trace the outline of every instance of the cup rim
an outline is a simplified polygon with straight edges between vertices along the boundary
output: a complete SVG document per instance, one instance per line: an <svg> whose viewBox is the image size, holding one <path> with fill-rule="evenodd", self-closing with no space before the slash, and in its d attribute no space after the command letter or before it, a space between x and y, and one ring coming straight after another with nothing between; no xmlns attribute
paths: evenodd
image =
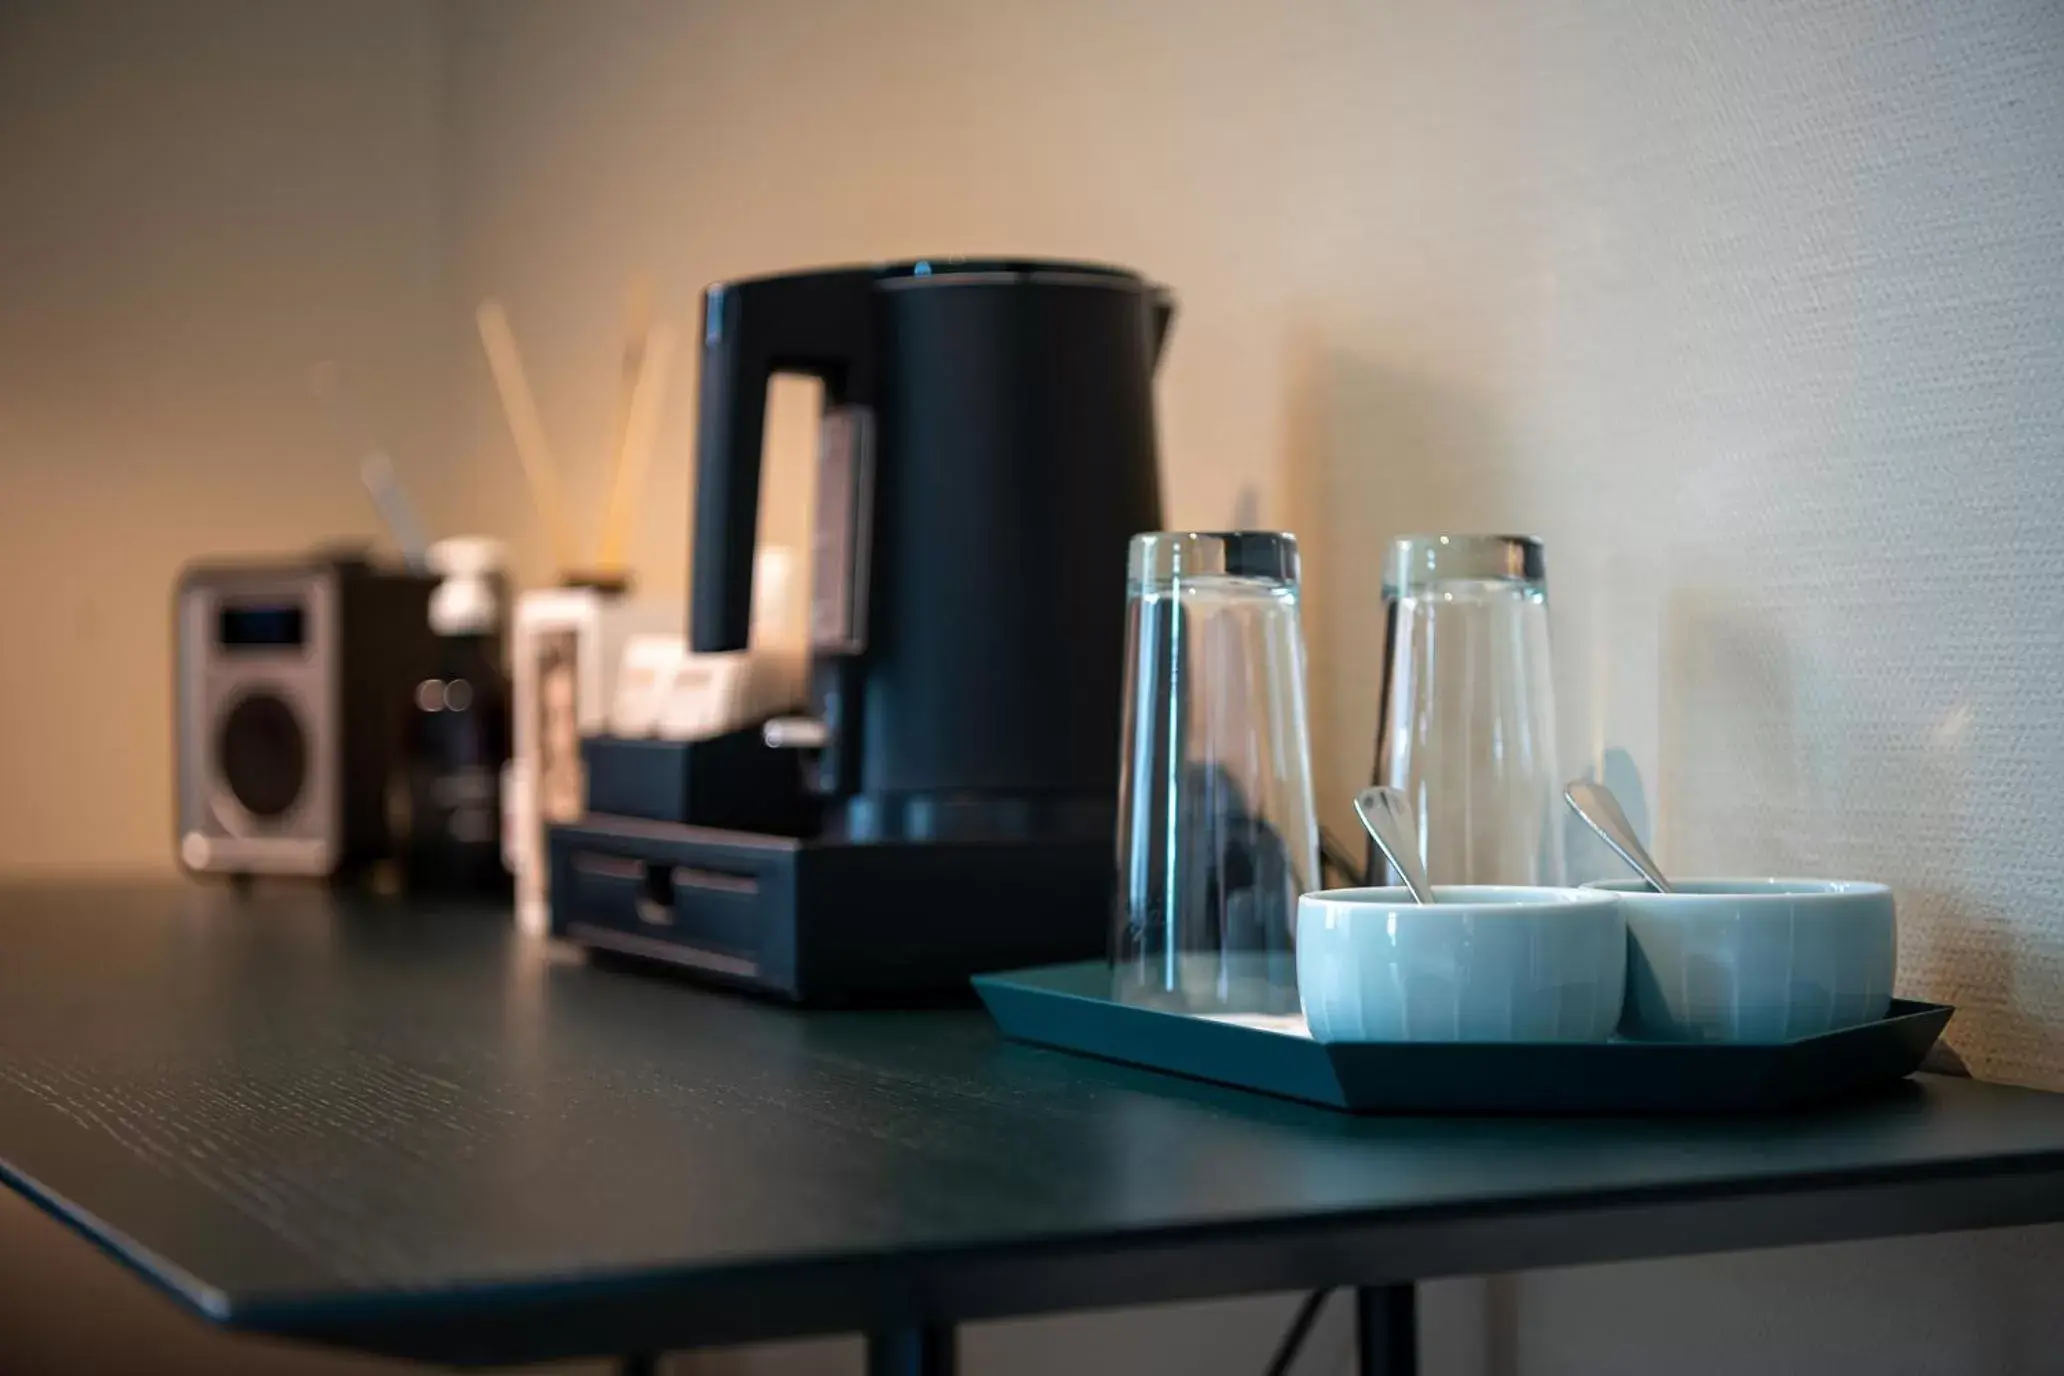
<svg viewBox="0 0 2064 1376"><path fill-rule="evenodd" d="M1770 904L1831 898L1890 896L1890 885L1877 881L1859 880L1746 876L1672 878L1676 892L1661 895L1648 887L1645 880L1634 878L1585 881L1581 889L1609 892L1650 902L1671 904L1722 901L1733 903Z"/></svg>
<svg viewBox="0 0 2064 1376"><path fill-rule="evenodd" d="M1601 907L1618 901L1617 894L1571 886L1529 885L1458 885L1434 884L1435 898L1444 900L1429 907L1417 903L1406 886L1362 886L1313 891L1299 896L1300 911L1306 903L1334 903L1352 910L1411 909L1426 913L1537 912Z"/></svg>

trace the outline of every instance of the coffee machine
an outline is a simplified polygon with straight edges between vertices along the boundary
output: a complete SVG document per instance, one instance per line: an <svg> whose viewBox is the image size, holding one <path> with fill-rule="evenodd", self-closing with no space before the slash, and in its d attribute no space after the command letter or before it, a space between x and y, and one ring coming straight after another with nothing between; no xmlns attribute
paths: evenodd
<svg viewBox="0 0 2064 1376"><path fill-rule="evenodd" d="M811 802L810 823L791 835L590 816L552 836L554 931L595 948L666 961L720 981L807 1003L903 999L962 987L971 972L1102 955L1112 880L1127 540L1161 524L1151 380L1173 309L1167 292L1130 270L1066 261L934 259L758 277L711 286L704 295L690 634L697 653L746 648L768 378L781 371L815 375L823 384L804 710L765 722L757 737Z"/></svg>

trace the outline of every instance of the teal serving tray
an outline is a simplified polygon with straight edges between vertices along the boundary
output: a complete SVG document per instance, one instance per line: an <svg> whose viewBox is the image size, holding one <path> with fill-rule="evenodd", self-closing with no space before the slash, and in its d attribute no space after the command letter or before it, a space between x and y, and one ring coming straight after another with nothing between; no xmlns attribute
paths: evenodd
<svg viewBox="0 0 2064 1376"><path fill-rule="evenodd" d="M1950 1006L1895 999L1884 1020L1782 1044L1672 1044L1615 1040L1599 1043L1319 1043L1305 1034L1118 1002L1110 996L1111 969L1102 962L1083 962L977 976L974 987L1004 1035L1012 1039L1353 1112L1444 1113L1751 1113L1791 1109L1850 1096L1903 1078L1917 1069L1954 1011Z"/></svg>

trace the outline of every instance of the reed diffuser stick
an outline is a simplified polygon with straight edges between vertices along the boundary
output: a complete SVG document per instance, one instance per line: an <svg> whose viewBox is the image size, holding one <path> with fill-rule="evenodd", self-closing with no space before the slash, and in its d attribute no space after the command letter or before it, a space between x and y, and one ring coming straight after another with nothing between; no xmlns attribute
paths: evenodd
<svg viewBox="0 0 2064 1376"><path fill-rule="evenodd" d="M362 483L408 566L419 572L427 570L428 538L390 457L362 407L345 382L341 365L327 360L311 369L310 383L340 441L361 454L359 474Z"/></svg>
<svg viewBox="0 0 2064 1376"><path fill-rule="evenodd" d="M624 479L624 470L637 388L643 373L652 331L652 293L649 280L641 277L633 280L627 288L624 327L623 349L617 381L615 424L610 451L610 474L601 543L607 546L609 514L615 512Z"/></svg>
<svg viewBox="0 0 2064 1376"><path fill-rule="evenodd" d="M627 554L634 514L637 510L657 436L676 339L676 330L662 323L651 328L637 381L631 396L617 472L604 525L598 565L606 571L620 570Z"/></svg>
<svg viewBox="0 0 2064 1376"><path fill-rule="evenodd" d="M553 550L554 559L562 574L573 566L573 546L550 449L505 310L497 301L483 301L476 312L477 325L523 470Z"/></svg>

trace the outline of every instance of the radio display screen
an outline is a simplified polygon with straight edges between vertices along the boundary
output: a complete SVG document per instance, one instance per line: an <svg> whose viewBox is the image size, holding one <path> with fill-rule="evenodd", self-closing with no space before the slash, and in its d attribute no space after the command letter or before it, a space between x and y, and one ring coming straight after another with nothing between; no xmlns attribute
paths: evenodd
<svg viewBox="0 0 2064 1376"><path fill-rule="evenodd" d="M302 647L304 643L304 609L299 605L229 605L221 608L219 614L218 639L221 647L233 649L273 649Z"/></svg>

